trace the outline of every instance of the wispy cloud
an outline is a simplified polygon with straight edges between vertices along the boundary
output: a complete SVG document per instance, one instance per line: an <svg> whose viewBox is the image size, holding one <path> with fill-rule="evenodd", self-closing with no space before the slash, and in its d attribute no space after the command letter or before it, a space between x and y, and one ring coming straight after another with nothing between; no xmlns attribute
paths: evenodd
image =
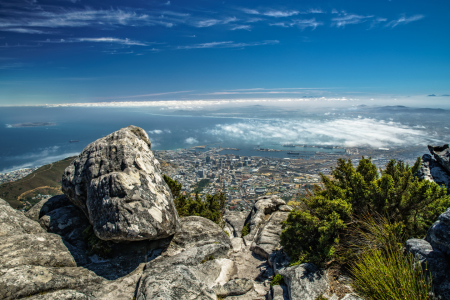
<svg viewBox="0 0 450 300"><path fill-rule="evenodd" d="M135 95L122 96L106 97L98 97L94 99L101 100L122 99L127 99L140 98L151 97L168 95L175 94L186 93L193 92L193 90L187 90L183 91L176 91L170 92L154 93Z"/></svg>
<svg viewBox="0 0 450 300"><path fill-rule="evenodd" d="M332 26L341 27L345 27L346 25L350 25L362 23L373 17L374 16L365 16L353 14L349 14L342 17L340 17L332 18Z"/></svg>
<svg viewBox="0 0 450 300"><path fill-rule="evenodd" d="M213 42L197 44L193 45L182 46L178 46L177 49L197 49L218 48L236 48L252 46L256 46L269 45L277 44L280 42L277 40L266 40L268 41L256 42L240 42L242 43L231 41Z"/></svg>
<svg viewBox="0 0 450 300"><path fill-rule="evenodd" d="M209 19L196 21L192 22L192 24L193 26L201 28L202 27L210 27L212 26L226 24L237 21L237 18L235 17L227 17L229 18L221 19Z"/></svg>
<svg viewBox="0 0 450 300"><path fill-rule="evenodd" d="M260 11L255 9L251 9L244 8L240 9L245 13L255 15L261 15L273 17L279 18L277 17L287 17L299 14L300 12L296 10L278 10L270 9L272 10Z"/></svg>
<svg viewBox="0 0 450 300"><path fill-rule="evenodd" d="M247 25L239 25L232 27L231 30L246 30L250 31L252 27L253 26Z"/></svg>
<svg viewBox="0 0 450 300"><path fill-rule="evenodd" d="M393 28L399 25L401 25L408 24L408 23L420 20L424 18L424 15L416 15L409 17L405 17L403 14L403 16L396 20L391 21L385 25L387 26L385 27L389 27Z"/></svg>
<svg viewBox="0 0 450 300"><path fill-rule="evenodd" d="M14 63L0 64L0 69L4 70L21 69L25 66L27 65L25 64L20 62L16 62Z"/></svg>
<svg viewBox="0 0 450 300"><path fill-rule="evenodd" d="M297 26L298 27L302 29L305 29L309 27L313 27L311 28L316 30L317 26L323 25L323 23L318 21L317 22L315 18L311 19L301 19L293 20L289 22L285 22L269 23L270 26L289 27Z"/></svg>
<svg viewBox="0 0 450 300"><path fill-rule="evenodd" d="M14 32L18 33L33 34L48 34L53 32L40 30L35 29L25 28L0 28L0 31Z"/></svg>
<svg viewBox="0 0 450 300"><path fill-rule="evenodd" d="M106 37L102 37L98 38L78 38L70 39L70 41L79 42L91 42L110 43L114 43L126 45L132 45L147 46L147 44L142 42L131 40L127 38L123 39L118 38Z"/></svg>

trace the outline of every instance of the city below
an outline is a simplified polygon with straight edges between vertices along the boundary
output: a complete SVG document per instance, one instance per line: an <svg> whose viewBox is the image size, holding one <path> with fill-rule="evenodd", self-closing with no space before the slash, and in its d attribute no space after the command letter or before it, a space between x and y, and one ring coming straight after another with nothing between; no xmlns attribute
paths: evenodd
<svg viewBox="0 0 450 300"><path fill-rule="evenodd" d="M186 149L168 150L156 150L152 152L161 163L162 173L176 180L182 184L182 193L193 196L198 192L201 197L206 194L224 193L227 199L226 208L230 210L249 210L258 196L276 194L287 201L306 194L314 185L320 183L320 173L329 176L338 158L351 159L354 165L358 164L359 160L362 156L371 157L373 162L382 169L390 159L402 160L412 165L418 157L425 153L426 149L422 147L418 147L390 150L383 148L376 149L368 148L351 148L335 147L346 151L344 152L316 152L298 156L294 155L288 158L249 156L239 155L239 149L231 148L217 148L206 145ZM15 181L25 177L38 168L34 167L0 174L0 184ZM270 152L279 150L273 149L263 149ZM43 198L52 195L38 195ZM230 152L231 149L233 153L222 154L222 152ZM282 147L291 147L289 144Z"/></svg>

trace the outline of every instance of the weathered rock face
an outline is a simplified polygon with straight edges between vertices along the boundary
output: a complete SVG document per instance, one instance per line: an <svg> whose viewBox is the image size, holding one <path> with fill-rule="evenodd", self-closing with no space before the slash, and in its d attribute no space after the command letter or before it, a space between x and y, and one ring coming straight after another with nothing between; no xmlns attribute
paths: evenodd
<svg viewBox="0 0 450 300"><path fill-rule="evenodd" d="M324 271L319 269L314 264L307 263L282 269L278 273L282 275L285 282L288 287L289 295L290 300L314 300L321 295L328 289L329 285L327 277Z"/></svg>
<svg viewBox="0 0 450 300"><path fill-rule="evenodd" d="M210 220L201 217L193 216L181 218L179 231L175 234L168 248L157 258L151 261L147 265L148 268L156 266L184 265L189 266L194 266L199 264L203 261L218 258L226 258L231 248L231 242L229 238L219 226Z"/></svg>
<svg viewBox="0 0 450 300"><path fill-rule="evenodd" d="M435 182L439 185L444 185L448 188L450 188L450 176L444 168L435 160L428 154L424 154L422 157L422 164L416 175L420 179L422 179Z"/></svg>
<svg viewBox="0 0 450 300"><path fill-rule="evenodd" d="M225 221L231 230L234 238L235 237L241 238L242 236L242 229L243 229L248 212L232 211L227 211L224 216Z"/></svg>
<svg viewBox="0 0 450 300"><path fill-rule="evenodd" d="M217 296L223 297L239 295L242 295L246 293L252 289L254 285L252 280L246 279L234 279L236 280L231 280L223 285L218 285L214 287L213 288L213 289Z"/></svg>
<svg viewBox="0 0 450 300"><path fill-rule="evenodd" d="M135 126L128 126L90 144L80 154L65 171L62 180L62 188L67 197L85 213L93 227L95 233L101 240L125 241L150 240L165 238L175 233L179 224L178 217L170 190L160 174L159 162L155 159L150 149L151 144L145 131Z"/></svg>
<svg viewBox="0 0 450 300"><path fill-rule="evenodd" d="M7 202L0 198L0 237L20 234L24 234L45 233L45 230L40 227L37 223L29 219L22 213L12 208Z"/></svg>
<svg viewBox="0 0 450 300"><path fill-rule="evenodd" d="M261 224L264 224L267 219L266 216L277 210L277 208L283 205L286 205L286 202L274 194L273 196L264 196L257 199L255 204L253 208L250 213L248 222L250 230L250 233L244 237L246 241L252 241L257 233L259 228Z"/></svg>
<svg viewBox="0 0 450 300"><path fill-rule="evenodd" d="M137 300L146 300L150 299L159 300L186 300L190 299L207 300L209 299L216 300L217 298L213 290L209 289L205 284L201 283L192 271L188 267L181 265L175 265L177 266L165 267L155 267L148 270L142 278L137 294Z"/></svg>
<svg viewBox="0 0 450 300"><path fill-rule="evenodd" d="M433 287L435 294L443 299L450 299L450 208L440 216L438 221L429 229L426 239L409 239L406 244L407 250L411 252L422 265L423 269L426 269L433 277Z"/></svg>
<svg viewBox="0 0 450 300"><path fill-rule="evenodd" d="M269 219L259 231L256 235L254 240L251 245L251 250L255 253L267 259L272 252L276 250L280 247L280 237L282 230L282 226L281 222L285 221L290 213L286 212L277 211L272 214Z"/></svg>
<svg viewBox="0 0 450 300"><path fill-rule="evenodd" d="M442 146L432 146L428 145L428 148L430 152L434 157L439 164L448 172L450 173L450 151L449 146L450 145L446 144Z"/></svg>

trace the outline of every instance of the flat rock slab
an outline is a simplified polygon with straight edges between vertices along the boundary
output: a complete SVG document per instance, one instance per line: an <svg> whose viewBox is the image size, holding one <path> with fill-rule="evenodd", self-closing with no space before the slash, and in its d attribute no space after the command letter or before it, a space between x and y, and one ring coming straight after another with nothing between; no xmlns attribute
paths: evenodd
<svg viewBox="0 0 450 300"><path fill-rule="evenodd" d="M213 287L213 289L217 296L225 297L230 296L242 295L246 293L252 289L254 287L253 280L241 278L242 279L235 279L228 282L223 285L218 285Z"/></svg>
<svg viewBox="0 0 450 300"><path fill-rule="evenodd" d="M226 222L232 230L233 236L238 238L242 237L242 230L244 226L246 218L247 218L248 214L248 212L233 211L226 211L224 218Z"/></svg>
<svg viewBox="0 0 450 300"><path fill-rule="evenodd" d="M100 284L105 282L102 278L95 275L94 273L83 268L73 267L64 267L60 268L54 267L30 266L20 266L9 269L0 269L0 299L15 299L31 295L35 295L44 292L67 289L78 289L90 285Z"/></svg>
<svg viewBox="0 0 450 300"><path fill-rule="evenodd" d="M158 267L147 269L142 277L140 285L137 294L137 300L211 300L216 300L217 298L213 290L209 289L204 283L202 283L188 267L182 265L178 265L167 268L165 267Z"/></svg>
<svg viewBox="0 0 450 300"><path fill-rule="evenodd" d="M117 131L88 145L81 153L66 169L62 178L62 190L69 199L85 213L93 227L95 233L101 240L126 241L151 240L164 238L174 234L179 226L178 215L174 204L172 195L160 172L160 165L150 149L151 144L147 134L143 129L133 126L128 126Z"/></svg>
<svg viewBox="0 0 450 300"><path fill-rule="evenodd" d="M4 199L0 199L0 237L8 236L16 234L26 234L41 233L45 233L46 231L40 227L38 223L28 218L21 212L12 208Z"/></svg>
<svg viewBox="0 0 450 300"><path fill-rule="evenodd" d="M276 250L280 247L280 237L282 230L282 226L281 222L285 221L290 213L286 212L277 211L272 214L269 219L257 233L251 245L251 250L255 253L267 259L272 252Z"/></svg>
<svg viewBox="0 0 450 300"><path fill-rule="evenodd" d="M42 233L37 234L25 234L3 237L0 244L0 268L11 268L23 265L29 265L55 267L54 266L76 267L76 264L72 256L63 243L60 236L54 234Z"/></svg>
<svg viewBox="0 0 450 300"><path fill-rule="evenodd" d="M284 281L288 287L289 295L290 300L314 300L321 295L328 289L329 285L326 273L322 270L318 269L314 264L307 263L282 269L278 272L283 276Z"/></svg>

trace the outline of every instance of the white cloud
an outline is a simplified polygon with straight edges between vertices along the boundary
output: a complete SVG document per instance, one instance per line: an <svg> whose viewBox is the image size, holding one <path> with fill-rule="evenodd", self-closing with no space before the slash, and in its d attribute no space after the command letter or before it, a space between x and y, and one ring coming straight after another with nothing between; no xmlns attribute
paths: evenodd
<svg viewBox="0 0 450 300"><path fill-rule="evenodd" d="M314 17L313 19L301 19L293 20L290 22L283 22L271 23L268 25L272 26L287 27L291 27L296 26L303 30L311 26L313 30L317 28L317 26L323 25L323 23L321 22L316 21Z"/></svg>
<svg viewBox="0 0 450 300"><path fill-rule="evenodd" d="M164 132L162 130L154 129L156 130L151 130L147 132L150 134L161 134Z"/></svg>
<svg viewBox="0 0 450 300"><path fill-rule="evenodd" d="M239 25L232 27L231 30L246 30L250 31L251 30L251 26L249 25Z"/></svg>
<svg viewBox="0 0 450 300"><path fill-rule="evenodd" d="M373 17L374 16L363 16L354 14L350 14L342 17L340 17L332 18L332 26L341 27L345 27L346 25L350 25L362 23Z"/></svg>
<svg viewBox="0 0 450 300"><path fill-rule="evenodd" d="M27 28L0 28L0 31L15 32L19 33L34 34L48 34L52 32L40 30Z"/></svg>
<svg viewBox="0 0 450 300"><path fill-rule="evenodd" d="M110 43L114 43L126 45L133 45L146 46L147 44L138 41L134 41L127 38L123 39L118 38L106 37L102 37L98 38L77 38L71 39L68 41L79 42L93 42Z"/></svg>
<svg viewBox="0 0 450 300"><path fill-rule="evenodd" d="M263 15L279 18L277 17L287 17L299 14L299 11L291 10L287 11L273 10L269 10L271 11L264 12Z"/></svg>
<svg viewBox="0 0 450 300"><path fill-rule="evenodd" d="M199 143L197 142L199 141L192 137L190 137L186 139L185 142L185 143L193 145L191 144L194 144Z"/></svg>
<svg viewBox="0 0 450 300"><path fill-rule="evenodd" d="M407 17L403 16L396 20L391 21L384 26L393 28L399 25L402 25L407 24L411 22L420 20L424 18L424 16L422 15L413 15L415 16Z"/></svg>
<svg viewBox="0 0 450 300"><path fill-rule="evenodd" d="M196 49L217 48L236 48L252 46L270 45L277 44L280 42L277 40L267 40L269 41L255 42L248 42L250 43L240 42L242 43L232 41L214 42L204 43L191 45L183 46L178 46L177 49Z"/></svg>
<svg viewBox="0 0 450 300"><path fill-rule="evenodd" d="M237 18L235 17L230 17L221 20L219 19L209 19L197 21L192 22L191 24L196 27L202 28L203 27L210 27L212 26L226 24L237 21Z"/></svg>
<svg viewBox="0 0 450 300"><path fill-rule="evenodd" d="M303 121L289 120L252 121L223 125L218 125L213 129L209 130L207 133L232 139L239 139L244 140L248 143L257 143L271 142L307 144L338 145L349 147L358 146L385 147L422 143L431 139L427 132L419 128L415 128L392 122L379 121L372 119L359 118L361 119L342 119L321 121L315 120L301 120Z"/></svg>

